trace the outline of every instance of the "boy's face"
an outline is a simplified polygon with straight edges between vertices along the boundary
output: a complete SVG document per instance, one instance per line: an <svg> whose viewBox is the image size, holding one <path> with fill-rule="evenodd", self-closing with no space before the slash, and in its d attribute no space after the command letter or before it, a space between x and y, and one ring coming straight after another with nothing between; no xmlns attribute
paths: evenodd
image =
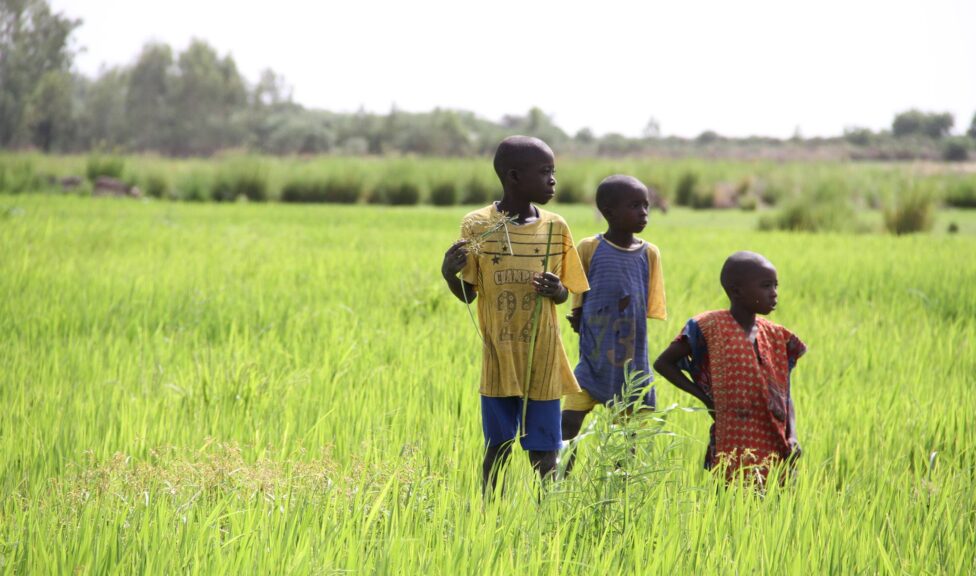
<svg viewBox="0 0 976 576"><path fill-rule="evenodd" d="M648 221L649 205L649 197L648 192L645 188L629 187L619 193L613 205L605 211L605 216L611 229L615 231L627 233L640 233L646 226Z"/></svg>
<svg viewBox="0 0 976 576"><path fill-rule="evenodd" d="M768 314L776 308L778 296L778 281L776 269L770 264L755 264L743 277L739 284L739 295L743 306L754 313L764 315Z"/></svg>
<svg viewBox="0 0 976 576"><path fill-rule="evenodd" d="M517 191L527 201L539 204L546 204L554 197L556 183L554 158L551 152L541 148L534 151L517 170Z"/></svg>

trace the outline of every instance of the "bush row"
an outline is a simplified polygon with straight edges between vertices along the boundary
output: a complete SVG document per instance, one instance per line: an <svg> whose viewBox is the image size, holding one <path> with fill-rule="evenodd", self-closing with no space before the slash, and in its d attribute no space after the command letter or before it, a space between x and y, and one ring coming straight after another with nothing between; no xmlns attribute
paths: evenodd
<svg viewBox="0 0 976 576"><path fill-rule="evenodd" d="M260 202L278 200L291 203L366 203L396 205L483 205L498 195L498 184L483 160L377 159L331 158L285 161L264 158L232 157L228 159L175 161L148 157L91 156L79 159L12 154L0 156L0 192L52 191L63 189L86 194L100 177L110 177L137 188L143 196L172 200L229 202L243 200ZM833 206L848 203L857 208L883 209L892 206L892 194L910 180L925 190L930 203L962 208L976 208L976 175L963 171L915 175L907 167L846 165L825 163L773 165L672 160L650 160L610 163L570 159L558 174L557 203L592 202L598 180L609 173L631 173L652 186L665 201L693 208L782 209L778 214L766 216L765 227L803 229L845 226L811 223L846 219ZM822 202L825 194L832 198L823 209L805 206ZM81 174L86 178L55 178L49 174ZM807 218L811 212L837 213Z"/></svg>

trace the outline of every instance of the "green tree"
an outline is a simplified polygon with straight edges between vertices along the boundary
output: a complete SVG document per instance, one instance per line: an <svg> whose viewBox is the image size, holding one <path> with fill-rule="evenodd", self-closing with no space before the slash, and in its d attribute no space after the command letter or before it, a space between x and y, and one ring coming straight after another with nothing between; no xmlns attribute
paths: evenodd
<svg viewBox="0 0 976 576"><path fill-rule="evenodd" d="M195 40L177 59L178 75L172 101L173 109L178 112L175 124L180 136L180 145L175 151L180 154L208 155L222 148L240 144L244 142L243 121L238 124L239 116L246 110L247 94L244 83L231 56L220 59L214 49L203 41Z"/></svg>
<svg viewBox="0 0 976 576"><path fill-rule="evenodd" d="M68 45L69 37L80 22L52 12L45 0L0 0L0 146L22 145L30 142L33 136L39 135L36 129L39 125L33 122L28 113L32 98L51 97L50 90L54 83L61 82L49 73L67 73L71 66L73 54ZM35 113L39 114L42 107L55 102L34 102ZM52 138L58 128L51 126L50 131ZM43 80L46 86L40 86Z"/></svg>
<svg viewBox="0 0 976 576"><path fill-rule="evenodd" d="M96 79L90 81L82 77L76 78L76 84L79 88L81 105L77 121L78 128L77 145L83 149L98 148L115 148L126 145L128 136L128 125L126 121L126 109L128 86L128 75L122 68L105 69Z"/></svg>
<svg viewBox="0 0 976 576"><path fill-rule="evenodd" d="M892 125L892 132L897 138L912 135L922 135L936 139L940 139L948 135L954 123L954 119L951 113L926 113L915 109L895 115Z"/></svg>
<svg viewBox="0 0 976 576"><path fill-rule="evenodd" d="M973 139L976 139L976 114L974 114L973 118L970 124L970 126L967 132L968 136Z"/></svg>
<svg viewBox="0 0 976 576"><path fill-rule="evenodd" d="M73 123L72 100L72 80L68 73L60 71L50 71L41 77L30 97L25 115L28 123L31 143L45 152L66 148L72 133Z"/></svg>
<svg viewBox="0 0 976 576"><path fill-rule="evenodd" d="M144 46L135 64L127 75L128 80L125 95L125 112L129 133L129 144L132 149L139 151L149 151L172 152L175 144L179 139L173 134L175 114L171 104L175 71L172 51L168 45L155 43L151 43Z"/></svg>

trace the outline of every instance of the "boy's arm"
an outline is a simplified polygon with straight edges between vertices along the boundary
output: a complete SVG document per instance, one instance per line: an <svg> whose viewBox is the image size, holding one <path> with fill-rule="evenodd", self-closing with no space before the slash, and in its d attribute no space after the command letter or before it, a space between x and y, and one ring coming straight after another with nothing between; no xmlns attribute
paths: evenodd
<svg viewBox="0 0 976 576"><path fill-rule="evenodd" d="M452 245L445 254L442 264L442 275L452 293L458 300L470 303L476 299L477 295L474 285L470 284L458 277L458 273L464 268L467 260L467 253L464 247L466 240L459 240Z"/></svg>
<svg viewBox="0 0 976 576"><path fill-rule="evenodd" d="M678 364L682 359L691 355L691 346L683 339L679 339L672 342L656 359L653 366L658 373L678 388L690 394L702 402L714 417L714 405L712 400L702 389L686 376L684 372L680 369Z"/></svg>
<svg viewBox="0 0 976 576"><path fill-rule="evenodd" d="M571 312L572 313L566 316L566 317L569 322L571 327L575 333L580 334L580 326L582 314L582 306L578 307L574 307Z"/></svg>
<svg viewBox="0 0 976 576"><path fill-rule="evenodd" d="M802 452L797 438L795 410L791 395L787 398L788 404L788 428L789 430L787 439L790 450L790 457L795 459L801 456Z"/></svg>

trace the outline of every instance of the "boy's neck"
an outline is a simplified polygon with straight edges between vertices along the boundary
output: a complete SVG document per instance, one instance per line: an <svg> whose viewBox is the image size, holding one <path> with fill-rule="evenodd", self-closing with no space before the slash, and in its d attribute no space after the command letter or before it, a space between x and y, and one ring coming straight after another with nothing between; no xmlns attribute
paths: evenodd
<svg viewBox="0 0 976 576"><path fill-rule="evenodd" d="M754 326L755 326L756 314L733 302L729 309L732 316L747 334L751 333Z"/></svg>
<svg viewBox="0 0 976 576"><path fill-rule="evenodd" d="M521 224L538 219L539 215L538 211L530 202L516 199L506 193L501 200L497 202L496 206L499 211L516 217L515 222Z"/></svg>
<svg viewBox="0 0 976 576"><path fill-rule="evenodd" d="M636 239L633 233L609 228L603 235L604 238L615 245L625 248L629 248L636 244L640 243L640 240Z"/></svg>

